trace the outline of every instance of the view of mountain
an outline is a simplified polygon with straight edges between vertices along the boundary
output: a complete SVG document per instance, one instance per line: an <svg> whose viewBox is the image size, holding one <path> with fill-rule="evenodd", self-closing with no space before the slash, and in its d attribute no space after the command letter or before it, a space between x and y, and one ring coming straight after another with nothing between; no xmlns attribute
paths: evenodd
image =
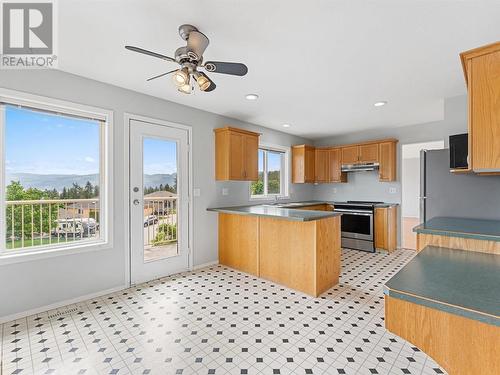
<svg viewBox="0 0 500 375"><path fill-rule="evenodd" d="M50 190L55 189L60 192L65 188L71 187L73 183L83 186L89 181L94 185L99 185L98 174L80 175L38 174L22 173L12 173L7 175L7 185L12 181L19 181L24 188L37 188L43 190L47 189ZM167 184L171 186L175 184L176 173L171 174L160 174L144 175L144 183L145 187L154 187Z"/></svg>

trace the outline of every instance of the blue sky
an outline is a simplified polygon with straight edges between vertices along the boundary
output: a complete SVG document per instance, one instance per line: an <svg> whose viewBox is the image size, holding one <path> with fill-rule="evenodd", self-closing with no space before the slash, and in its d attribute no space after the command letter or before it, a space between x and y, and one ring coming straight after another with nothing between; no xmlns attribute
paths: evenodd
<svg viewBox="0 0 500 375"><path fill-rule="evenodd" d="M65 174L77 174L81 175L99 173L99 121L86 120L44 113L10 106L6 106L5 126L6 158L6 173Z"/></svg>
<svg viewBox="0 0 500 375"><path fill-rule="evenodd" d="M94 174L99 172L99 122L39 112L12 106L6 106L5 123L6 141L6 174L17 173L54 174L75 174L79 175ZM147 138L144 141L144 174L172 173L176 172L176 142Z"/></svg>
<svg viewBox="0 0 500 375"><path fill-rule="evenodd" d="M268 152L268 171L277 171L281 169L281 156L279 153L273 152ZM259 169L261 172L263 168L263 157L264 153L261 151L259 151L259 159L258 163Z"/></svg>
<svg viewBox="0 0 500 375"><path fill-rule="evenodd" d="M144 173L147 174L170 174L176 172L177 168L176 163L176 142L159 139L149 138L144 138L143 151Z"/></svg>

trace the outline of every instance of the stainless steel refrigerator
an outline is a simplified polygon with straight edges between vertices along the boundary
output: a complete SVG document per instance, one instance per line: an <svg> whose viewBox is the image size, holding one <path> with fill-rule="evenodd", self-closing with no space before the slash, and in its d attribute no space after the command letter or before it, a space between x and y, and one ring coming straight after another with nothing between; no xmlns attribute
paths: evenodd
<svg viewBox="0 0 500 375"><path fill-rule="evenodd" d="M500 219L500 176L482 176L474 174L452 174L449 169L449 149L421 151L420 160L420 222L439 216L490 219Z"/></svg>

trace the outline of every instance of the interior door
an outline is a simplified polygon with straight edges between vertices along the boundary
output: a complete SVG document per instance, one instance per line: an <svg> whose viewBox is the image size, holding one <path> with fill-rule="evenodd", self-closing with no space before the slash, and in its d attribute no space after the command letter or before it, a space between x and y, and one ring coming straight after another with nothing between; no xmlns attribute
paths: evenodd
<svg viewBox="0 0 500 375"><path fill-rule="evenodd" d="M134 120L130 120L130 261L131 283L136 284L187 270L189 267L188 230L189 220L188 172L189 162L188 130Z"/></svg>

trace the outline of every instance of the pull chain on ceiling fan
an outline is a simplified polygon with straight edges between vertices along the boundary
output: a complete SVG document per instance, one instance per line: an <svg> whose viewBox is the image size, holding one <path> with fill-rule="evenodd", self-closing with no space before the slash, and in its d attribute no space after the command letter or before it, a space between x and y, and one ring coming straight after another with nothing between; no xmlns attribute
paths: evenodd
<svg viewBox="0 0 500 375"><path fill-rule="evenodd" d="M174 58L134 46L124 46L128 50L148 55L169 62L173 62L178 64L182 67L157 75L146 80L150 81L173 73L173 80L179 92L190 94L193 90L195 81L200 90L206 92L212 92L217 86L205 73L197 70L201 68L208 72L240 76L247 75L248 69L245 64L228 62L212 61L203 62L203 54L209 44L209 39L195 27L191 25L185 24L179 27L179 34L183 40L187 42L185 46L179 48L175 51Z"/></svg>

